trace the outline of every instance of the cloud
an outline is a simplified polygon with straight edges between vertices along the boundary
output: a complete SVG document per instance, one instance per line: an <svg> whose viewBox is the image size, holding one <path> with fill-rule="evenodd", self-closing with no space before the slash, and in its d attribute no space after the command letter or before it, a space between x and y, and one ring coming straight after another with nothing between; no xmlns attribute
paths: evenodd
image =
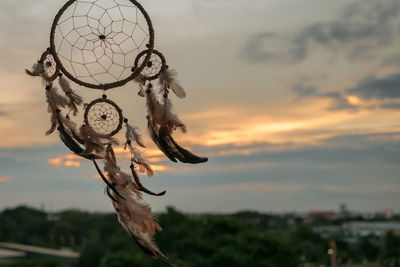
<svg viewBox="0 0 400 267"><path fill-rule="evenodd" d="M0 177L0 182L7 182L11 180L12 178L10 176L6 176L4 177Z"/></svg>
<svg viewBox="0 0 400 267"><path fill-rule="evenodd" d="M5 111L5 109L4 104L0 104L0 117L7 116L8 116L8 112Z"/></svg>
<svg viewBox="0 0 400 267"><path fill-rule="evenodd" d="M323 93L319 91L318 87L306 85L302 83L298 83L291 89L296 95L296 100L300 100L304 98L321 98L330 99L331 101L330 105L329 110L354 110L358 109L357 105L351 102L351 100L345 94L336 91Z"/></svg>
<svg viewBox="0 0 400 267"><path fill-rule="evenodd" d="M346 6L336 20L331 22L320 22L312 24L298 31L297 33L290 36L286 36L271 32L263 32L250 36L249 39L242 52L243 57L251 62L268 62L272 60L286 60L298 62L305 59L310 52L312 45L343 50L350 47L349 58L366 58L377 49L392 44L397 37L399 24L398 17L400 14L400 2L396 0L370 1L359 1L353 4Z"/></svg>
<svg viewBox="0 0 400 267"><path fill-rule="evenodd" d="M352 208L359 207L369 210L384 207L395 207L398 202L398 193L390 193L399 188L398 173L398 160L400 152L400 131L390 134L346 135L335 127L337 137L320 140L320 145L296 147L288 142L287 146L279 146L266 143L253 143L249 145L230 145L215 147L202 146L199 152L213 155L209 163L200 166L178 165L166 162L166 166L173 168L173 172L163 172L151 179L143 179L143 183L156 191L167 189L169 193L164 199L151 199L157 211L167 205L174 205L189 211L196 211L200 209L222 211L227 209L254 208L265 210L304 210L313 207L328 207L337 205L337 199L350 204ZM95 171L89 161L83 161L80 169L46 168L45 159L63 155L64 147L60 145L53 147L43 147L3 150L0 167L4 173L13 177L13 182L0 186L1 196L6 196L8 202L0 201L1 207L10 203L18 204L22 202L32 203L31 195L39 193L34 202L39 204L47 199L58 199L54 204L54 209L81 204L86 208L88 195L95 200L90 209L101 210L109 206L103 194L103 182L91 178ZM66 196L74 194L79 200L66 197L61 200L56 195ZM14 156L17 160L12 161L6 158ZM129 170L128 165L121 163L121 166ZM295 131L293 135L302 135L300 131ZM319 127L320 131L329 129ZM279 201L279 207L274 208Z"/></svg>
<svg viewBox="0 0 400 267"><path fill-rule="evenodd" d="M380 105L380 108L384 109L395 110L400 110L400 103L398 102L390 102L388 103L387 103Z"/></svg>
<svg viewBox="0 0 400 267"><path fill-rule="evenodd" d="M387 67L395 66L396 67L400 67L400 54L396 55L392 55L387 57L383 60L382 66Z"/></svg>
<svg viewBox="0 0 400 267"><path fill-rule="evenodd" d="M332 100L330 110L353 110L368 109L370 110L378 108L385 109L400 109L400 103L392 100L400 100L400 71L399 73L395 73L382 77L378 77L374 75L369 75L358 82L354 87L346 89L342 91L335 91L324 93L320 92L315 86L309 86L301 83L294 86L292 90L296 95L297 99L301 99L306 97L323 98L327 98Z"/></svg>
<svg viewBox="0 0 400 267"><path fill-rule="evenodd" d="M323 97L326 97L332 99L332 102L330 107L329 110L354 110L358 109L358 107L350 102L349 98L348 98L343 94L339 92L332 92L328 93L322 94Z"/></svg>
<svg viewBox="0 0 400 267"><path fill-rule="evenodd" d="M396 73L380 78L372 75L367 77L362 80L354 87L346 90L347 94L355 95L363 98L364 99L377 99L381 100L390 99L396 99L400 98L400 73Z"/></svg>
<svg viewBox="0 0 400 267"><path fill-rule="evenodd" d="M258 63L268 62L277 58L281 58L285 55L285 57L290 58L289 56L284 54L290 49L290 44L286 40L276 33L268 32L262 32L250 36L248 41L245 47L242 52L241 56L246 60L251 62Z"/></svg>
<svg viewBox="0 0 400 267"><path fill-rule="evenodd" d="M65 167L72 167L77 168L81 167L81 162L79 161L81 158L75 155L70 154L66 154L68 155L65 155L53 158L48 159L47 163L48 162L51 165L56 168Z"/></svg>
<svg viewBox="0 0 400 267"><path fill-rule="evenodd" d="M292 89L297 95L297 99L300 99L306 97L314 96L318 95L318 89L314 86L309 86L302 84L296 84Z"/></svg>

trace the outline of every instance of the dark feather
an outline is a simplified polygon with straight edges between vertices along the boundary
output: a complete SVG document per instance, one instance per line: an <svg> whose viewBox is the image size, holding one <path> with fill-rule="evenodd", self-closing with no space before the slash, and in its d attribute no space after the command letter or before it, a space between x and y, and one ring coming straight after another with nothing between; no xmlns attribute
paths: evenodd
<svg viewBox="0 0 400 267"><path fill-rule="evenodd" d="M83 145L85 144L83 143L85 143L83 139L81 138L80 137L76 132L77 131L72 131L72 135L75 140L79 143Z"/></svg>
<svg viewBox="0 0 400 267"><path fill-rule="evenodd" d="M60 138L67 147L73 152L77 155L78 155L83 152L83 150L81 146L67 133L60 119L58 121L59 125L58 129L60 134Z"/></svg>
<svg viewBox="0 0 400 267"><path fill-rule="evenodd" d="M160 139L154 128L154 126L149 117L148 118L148 129L150 137L157 146L165 155L167 157L172 161L175 162L177 162L172 151L171 152L170 148L165 141Z"/></svg>
<svg viewBox="0 0 400 267"><path fill-rule="evenodd" d="M60 138L65 145L75 154L87 159L91 160L92 156L96 159L101 159L102 157L95 155L82 155L80 154L84 151L82 147L76 142L74 138L70 136L68 132L66 131L61 119L58 116L58 123L59 127L58 128L60 136Z"/></svg>
<svg viewBox="0 0 400 267"><path fill-rule="evenodd" d="M135 182L138 186L140 191L141 191L150 195L157 196L162 196L166 194L166 191L159 193L158 194L153 192L149 190L145 187L143 185L140 180L140 179L135 170L133 164L131 164L130 168L131 168L133 179L134 177Z"/></svg>
<svg viewBox="0 0 400 267"><path fill-rule="evenodd" d="M47 136L51 135L56 129L57 128L57 124L58 123L54 122L51 124L51 128L44 134Z"/></svg>
<svg viewBox="0 0 400 267"><path fill-rule="evenodd" d="M133 239L138 246L144 253L148 255L156 258L159 257L167 263L173 266L177 267L177 265L160 251L153 251L151 250L147 247L143 245L137 240L133 234L130 234Z"/></svg>
<svg viewBox="0 0 400 267"><path fill-rule="evenodd" d="M208 158L202 157L200 157L190 152L179 145L173 138L170 134L169 128L165 127L160 127L159 134L160 139L164 141L170 148L170 151L174 152L173 153L174 157L183 163L196 164L204 163L208 161Z"/></svg>
<svg viewBox="0 0 400 267"><path fill-rule="evenodd" d="M178 145L174 139L170 135L169 137L171 141L175 146L178 151L183 155L186 161L186 162L181 161L184 163L197 164L199 164L208 162L208 157L200 157L194 154Z"/></svg>
<svg viewBox="0 0 400 267"><path fill-rule="evenodd" d="M107 194L110 199L117 203L119 203L119 201L115 199L113 195L112 196L112 192L110 192L110 187L107 186L105 189L106 194Z"/></svg>
<svg viewBox="0 0 400 267"><path fill-rule="evenodd" d="M95 159L93 157L92 160L93 164L94 162L95 167L99 174L101 178L108 187L116 194L121 198L125 200L125 198L121 196L111 183L110 183L101 171Z"/></svg>

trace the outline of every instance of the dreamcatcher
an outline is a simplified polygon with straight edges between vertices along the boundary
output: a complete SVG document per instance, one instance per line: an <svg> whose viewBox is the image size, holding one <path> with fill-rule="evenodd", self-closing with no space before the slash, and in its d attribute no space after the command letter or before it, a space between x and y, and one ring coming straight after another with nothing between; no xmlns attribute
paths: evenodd
<svg viewBox="0 0 400 267"><path fill-rule="evenodd" d="M58 130L60 139L73 153L92 161L100 176L107 186L105 190L118 214L119 221L126 230L143 250L156 258L160 258L171 264L171 260L160 251L152 240L156 232L162 230L152 215L150 206L143 200L142 193L160 197L167 192L155 193L144 187L140 181L139 172L153 177L154 173L150 165L141 154L138 147L145 147L137 127L132 125L120 107L105 94L107 90L120 87L132 81L139 85L139 96L146 98L147 114L147 126L150 137L170 161L194 164L207 162L207 158L197 156L179 145L172 135L178 128L186 133L186 126L172 110L172 104L169 96L172 91L177 97L183 98L187 95L176 79L176 72L170 69L163 54L154 49L154 30L149 16L143 7L135 0L69 0L60 10L56 16L52 25L50 37L50 46L27 74L40 77L44 86L51 126L45 135L49 135ZM128 172L121 171L113 148L121 143L115 136L123 129L125 130L124 147L129 151L131 162ZM100 97L85 105L82 99L72 88L69 80L86 88L97 89L103 92ZM83 110L83 121L81 125L71 118L76 118ZM158 79L159 91L154 90L153 82ZM98 161L104 162L103 172ZM56 88L57 83L61 91Z"/></svg>

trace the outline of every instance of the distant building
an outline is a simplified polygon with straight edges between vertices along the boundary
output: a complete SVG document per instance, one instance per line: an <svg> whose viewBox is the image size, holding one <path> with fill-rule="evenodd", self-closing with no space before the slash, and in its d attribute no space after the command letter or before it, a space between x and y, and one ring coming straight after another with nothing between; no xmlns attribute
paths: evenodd
<svg viewBox="0 0 400 267"><path fill-rule="evenodd" d="M378 237L381 237L385 235L389 232L391 231L400 234L400 223L394 222L349 222L351 223L346 223L342 226L345 233L349 236L363 237L364 236L374 235Z"/></svg>
<svg viewBox="0 0 400 267"><path fill-rule="evenodd" d="M339 217L338 213L337 213L333 211L313 211L309 213L309 219L314 220L318 219L333 220L337 220Z"/></svg>
<svg viewBox="0 0 400 267"><path fill-rule="evenodd" d="M347 205L345 204L341 204L340 207L340 216L343 218L348 217L349 213L347 207Z"/></svg>
<svg viewBox="0 0 400 267"><path fill-rule="evenodd" d="M388 220L392 219L394 214L392 209L388 208L389 209L386 209L384 213L387 220L388 218Z"/></svg>

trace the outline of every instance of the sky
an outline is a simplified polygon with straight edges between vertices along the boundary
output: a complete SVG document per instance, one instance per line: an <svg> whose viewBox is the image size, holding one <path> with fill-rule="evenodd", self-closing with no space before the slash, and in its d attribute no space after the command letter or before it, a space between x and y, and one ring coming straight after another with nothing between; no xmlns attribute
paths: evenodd
<svg viewBox="0 0 400 267"><path fill-rule="evenodd" d="M154 191L167 190L167 195L160 198L145 196L155 211L163 211L167 205L188 212L231 212L241 210L255 210L265 212L282 212L318 210L338 210L340 203L346 203L350 210L365 212L378 212L388 208L400 213L400 122L400 2L396 0L194 0L142 0L142 4L151 16L156 32L155 46L166 55L169 65L178 71L180 83L186 88L187 98L183 100L172 97L176 111L188 127L188 134L176 133L175 137L182 145L210 158L208 164L192 166L170 163L156 149L146 134L145 101L137 95L137 86L133 83L108 92L108 96L120 105L129 118L140 128L149 149L143 151L157 172L153 178L143 177L143 183ZM53 211L70 208L78 208L94 211L112 211L111 203L104 194L104 184L95 175L95 170L91 163L70 154L55 135L47 138L44 134L49 126L43 87L39 81L24 74L24 69L29 68L49 45L49 33L53 18L64 0L2 0L0 11L0 128L0 209L25 204ZM98 97L103 93L73 85L87 102ZM129 158L120 146L117 151L122 169L129 170Z"/></svg>

